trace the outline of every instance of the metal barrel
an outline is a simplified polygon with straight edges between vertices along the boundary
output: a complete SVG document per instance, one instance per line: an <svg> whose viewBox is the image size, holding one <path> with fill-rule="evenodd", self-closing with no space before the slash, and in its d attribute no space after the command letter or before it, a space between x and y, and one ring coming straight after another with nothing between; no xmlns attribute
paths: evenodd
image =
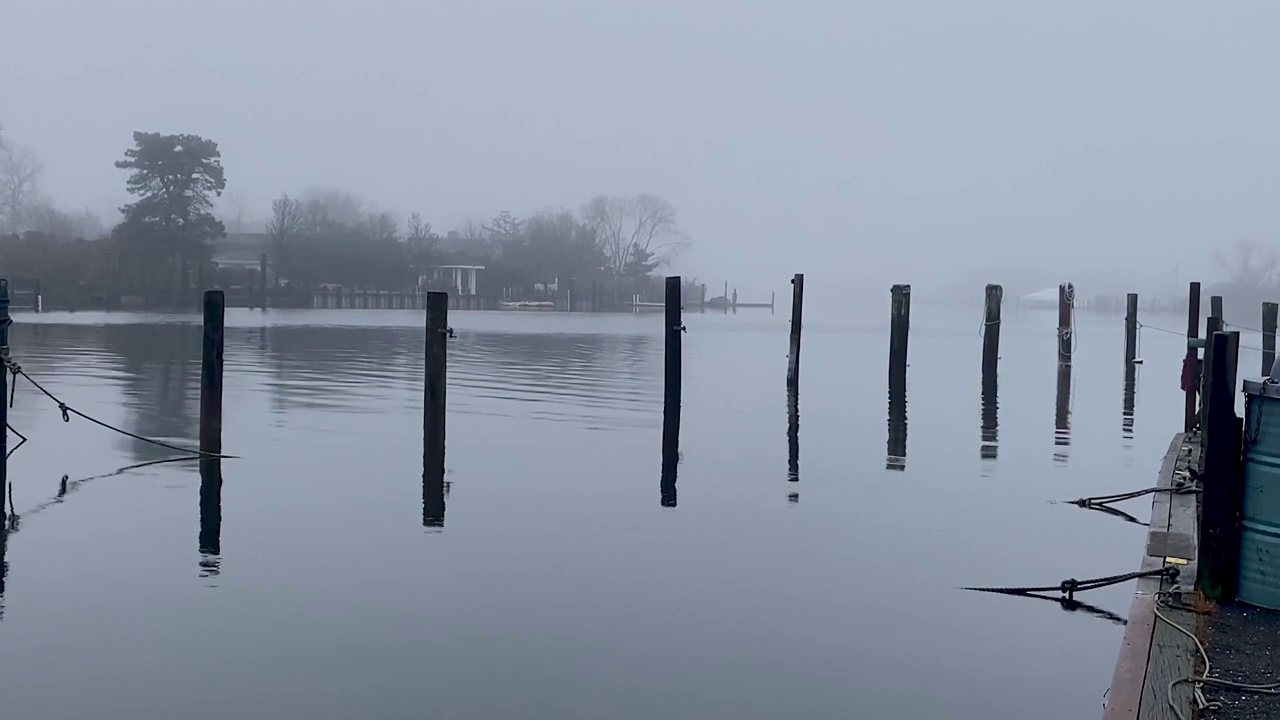
<svg viewBox="0 0 1280 720"><path fill-rule="evenodd" d="M1243 487L1237 596L1239 600L1252 605L1272 609L1280 609L1280 384L1259 380L1244 380L1246 399Z"/></svg>

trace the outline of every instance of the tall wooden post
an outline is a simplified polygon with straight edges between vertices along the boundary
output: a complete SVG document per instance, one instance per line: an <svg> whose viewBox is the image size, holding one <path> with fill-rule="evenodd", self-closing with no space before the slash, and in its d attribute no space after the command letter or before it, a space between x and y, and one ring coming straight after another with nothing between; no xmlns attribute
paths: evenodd
<svg viewBox="0 0 1280 720"><path fill-rule="evenodd" d="M1199 385L1198 350L1191 342L1199 337L1199 332L1201 297L1201 286L1199 282L1191 282L1189 286L1188 305L1187 337L1188 343L1184 360L1183 383L1185 397L1184 431L1189 432L1198 424L1198 407L1197 396Z"/></svg>
<svg viewBox="0 0 1280 720"><path fill-rule="evenodd" d="M910 285L898 284L891 287L891 317L890 340L889 371L891 381L896 376L900 376L905 384L908 353L908 346L910 315Z"/></svg>
<svg viewBox="0 0 1280 720"><path fill-rule="evenodd" d="M1223 311L1223 298L1219 295L1210 296L1210 312L1209 316L1217 319L1221 322L1224 318Z"/></svg>
<svg viewBox="0 0 1280 720"><path fill-rule="evenodd" d="M36 313L41 313L43 309L43 299L41 279L39 278L35 278L32 296L32 310Z"/></svg>
<svg viewBox="0 0 1280 720"><path fill-rule="evenodd" d="M1275 357L1278 315L1280 317L1280 304L1264 301L1262 309L1262 373L1264 377L1270 376Z"/></svg>
<svg viewBox="0 0 1280 720"><path fill-rule="evenodd" d="M983 338L982 373L985 383L987 376L995 376L998 371L999 350L1002 315L1003 287L997 284L987 284L985 291L985 300Z"/></svg>
<svg viewBox="0 0 1280 720"><path fill-rule="evenodd" d="M268 276L268 256L266 252L260 253L259 275L261 287L261 300L260 307L265 310L268 306L269 289Z"/></svg>
<svg viewBox="0 0 1280 720"><path fill-rule="evenodd" d="M1211 598L1229 600L1234 597L1237 564L1235 558L1238 507L1234 506L1240 494L1234 486L1240 481L1235 472L1241 441L1234 409L1234 392L1230 384L1231 339L1227 333L1215 332L1209 339L1205 376L1209 379L1206 398L1207 422L1203 429L1204 444L1204 474L1202 479L1200 543L1197 587Z"/></svg>
<svg viewBox="0 0 1280 720"><path fill-rule="evenodd" d="M449 335L448 317L449 295L444 292L428 292L427 297L425 354L424 435L424 477L438 478L443 483L445 451L447 343Z"/></svg>
<svg viewBox="0 0 1280 720"><path fill-rule="evenodd" d="M980 458L984 460L996 460L998 456L998 373L994 371L988 372L984 369L981 378Z"/></svg>
<svg viewBox="0 0 1280 720"><path fill-rule="evenodd" d="M662 465L661 497L663 506L675 507L676 503L676 476L679 454L682 366L682 334L684 330L681 319L681 276L666 277L665 292L664 333L665 339Z"/></svg>
<svg viewBox="0 0 1280 720"><path fill-rule="evenodd" d="M203 332L200 413L200 452L211 454L222 454L222 407L225 297L222 290L211 290L204 292Z"/></svg>
<svg viewBox="0 0 1280 720"><path fill-rule="evenodd" d="M732 305L734 313L736 314L738 307L738 292L735 287L732 292Z"/></svg>
<svg viewBox="0 0 1280 720"><path fill-rule="evenodd" d="M1070 283L1064 283L1059 285L1058 316L1058 355L1060 363L1071 363L1074 345L1073 311L1074 297L1074 286Z"/></svg>
<svg viewBox="0 0 1280 720"><path fill-rule="evenodd" d="M794 389L799 387L801 337L803 308L803 291L804 277L803 273L796 273L792 279L793 291L790 326L790 343L788 359L787 387Z"/></svg>
<svg viewBox="0 0 1280 720"><path fill-rule="evenodd" d="M1072 364L1068 362L1058 362L1055 401L1055 425L1054 442L1055 450L1053 456L1054 462L1065 463L1069 460L1069 449L1071 442L1071 408Z"/></svg>
<svg viewBox="0 0 1280 720"><path fill-rule="evenodd" d="M771 315L774 314L775 310L776 295L776 291L771 291L770 307Z"/></svg>
<svg viewBox="0 0 1280 720"><path fill-rule="evenodd" d="M1126 298L1125 337L1125 367L1131 367L1137 358L1137 351L1136 347L1138 326L1138 295L1134 293L1129 293Z"/></svg>
<svg viewBox="0 0 1280 720"><path fill-rule="evenodd" d="M1213 361L1213 353L1214 347L1212 341L1214 335L1222 330L1221 318L1210 316L1205 320L1205 342L1203 359L1200 364L1201 370L1199 374L1200 400L1198 419L1201 431L1201 442L1202 448L1207 441L1208 416L1210 380L1210 371Z"/></svg>
<svg viewBox="0 0 1280 720"><path fill-rule="evenodd" d="M726 315L729 312L730 306L729 290L727 281L725 281L724 286L723 294L724 304L723 311Z"/></svg>
<svg viewBox="0 0 1280 720"><path fill-rule="evenodd" d="M3 535L7 527L5 521L7 517L4 501L7 496L7 435L8 425L7 421L9 390L8 385L9 375L7 367L0 365L0 535ZM9 313L10 303L10 289L8 280L0 277L0 356L9 357L9 328L13 324Z"/></svg>

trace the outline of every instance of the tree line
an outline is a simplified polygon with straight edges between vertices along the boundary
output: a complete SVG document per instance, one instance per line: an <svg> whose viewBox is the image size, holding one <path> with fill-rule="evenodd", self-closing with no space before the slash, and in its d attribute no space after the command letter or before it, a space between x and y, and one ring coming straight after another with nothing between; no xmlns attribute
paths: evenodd
<svg viewBox="0 0 1280 720"><path fill-rule="evenodd" d="M430 268L454 264L483 265L481 294L523 296L568 281L641 284L689 243L679 227L676 208L658 195L596 196L577 209L549 208L521 217L506 210L483 222L469 221L441 235L417 212L402 221L392 213L377 210L349 191L312 189L298 195L282 194L272 201L270 214L257 232L239 233L232 240L259 244L268 255L270 292L303 303L317 287L335 286L406 290L431 277ZM91 214L59 211L40 190L40 166L33 152L0 138L0 261L10 275L39 277L58 286L77 288L81 297L140 296L151 304L186 303L192 293L209 286L242 286L261 282L249 269L216 262L228 230L214 207L228 185L217 142L196 135L137 132L115 167L127 171L126 188L134 200L122 207L120 221L109 230Z"/></svg>

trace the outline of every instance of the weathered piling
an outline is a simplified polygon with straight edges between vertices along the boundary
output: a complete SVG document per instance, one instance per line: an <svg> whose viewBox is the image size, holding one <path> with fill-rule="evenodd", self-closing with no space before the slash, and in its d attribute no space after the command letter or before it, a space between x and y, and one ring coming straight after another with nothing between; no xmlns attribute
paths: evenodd
<svg viewBox="0 0 1280 720"><path fill-rule="evenodd" d="M678 463L681 402L682 358L682 334L684 330L681 319L681 276L669 276L665 282L665 302L664 325L665 346L664 361L664 392L661 495L663 506L676 506L676 472Z"/></svg>
<svg viewBox="0 0 1280 720"><path fill-rule="evenodd" d="M798 408L798 389L790 388L787 392L788 430L788 482L799 482L799 448L798 433L799 429Z"/></svg>
<svg viewBox="0 0 1280 720"><path fill-rule="evenodd" d="M41 279L37 277L34 281L32 296L32 310L36 313L41 313L43 309L43 299Z"/></svg>
<svg viewBox="0 0 1280 720"><path fill-rule="evenodd" d="M4 501L7 496L7 440L8 422L7 424L9 390L8 385L9 375L7 367L0 366L0 534L4 533L6 515ZM0 360L8 361L9 355L9 329L13 322L9 314L10 302L10 291L8 279L0 278Z"/></svg>
<svg viewBox="0 0 1280 720"><path fill-rule="evenodd" d="M790 326L790 339L788 359L787 387L793 389L798 388L799 384L801 337L803 309L803 293L804 277L803 273L796 273L792 279L793 291Z"/></svg>
<svg viewBox="0 0 1280 720"><path fill-rule="evenodd" d="M738 292L735 287L732 292L732 305L734 313L736 314L738 307Z"/></svg>
<svg viewBox="0 0 1280 720"><path fill-rule="evenodd" d="M447 343L450 332L448 324L448 312L449 298L446 292L429 292L427 296L425 354L424 423L424 441L423 450L424 476L439 477L442 483L444 475L446 404Z"/></svg>
<svg viewBox="0 0 1280 720"><path fill-rule="evenodd" d="M261 292L260 299L260 307L265 310L268 306L268 299L269 295L268 288L268 256L265 251L260 254L259 272L260 288Z"/></svg>
<svg viewBox="0 0 1280 720"><path fill-rule="evenodd" d="M729 290L728 281L725 281L724 285L723 296L724 304L723 311L726 315L729 312L730 306Z"/></svg>
<svg viewBox="0 0 1280 720"><path fill-rule="evenodd" d="M223 291L211 290L204 293L200 412L200 452L211 454L222 454L222 398L223 380L225 299Z"/></svg>
<svg viewBox="0 0 1280 720"><path fill-rule="evenodd" d="M221 496L222 483L221 460L217 458L202 458L199 462L201 482L199 492L199 515L200 525L198 539L199 552L203 556L216 556L220 554L220 531L222 519ZM209 569L208 561L202 561L202 566Z"/></svg>
<svg viewBox="0 0 1280 720"><path fill-rule="evenodd" d="M1074 286L1070 283L1064 283L1059 285L1058 312L1058 355L1060 363L1071 363L1074 345L1073 311L1074 299Z"/></svg>
<svg viewBox="0 0 1280 720"><path fill-rule="evenodd" d="M1132 439L1133 435L1136 401L1136 385L1137 363L1129 363L1125 368L1122 404L1122 438L1127 439Z"/></svg>
<svg viewBox="0 0 1280 720"><path fill-rule="evenodd" d="M1277 326L1280 315L1280 304L1269 302L1264 302L1262 308L1262 369L1261 373L1264 377L1270 376L1275 357Z"/></svg>
<svg viewBox="0 0 1280 720"><path fill-rule="evenodd" d="M890 383L893 384L895 377L900 377L904 385L905 383L907 364L910 315L910 285L898 284L891 288L891 314L889 368Z"/></svg>
<svg viewBox="0 0 1280 720"><path fill-rule="evenodd" d="M1192 343L1199 335L1201 296L1201 286L1199 282L1191 282L1189 286L1187 336L1188 343L1184 359L1183 378L1183 386L1185 393L1184 432L1190 432L1198 422L1198 404L1197 400L1199 369L1198 364L1198 350Z"/></svg>
<svg viewBox="0 0 1280 720"><path fill-rule="evenodd" d="M1210 373L1210 368L1213 361L1213 345L1212 340L1215 334L1222 330L1221 318L1210 315L1205 322L1205 334L1203 358L1200 364L1200 371L1198 377L1200 403L1198 413L1198 422L1201 429L1200 441L1203 448L1207 440L1207 433L1203 432L1207 427L1208 420Z"/></svg>
<svg viewBox="0 0 1280 720"><path fill-rule="evenodd" d="M888 379L889 399L888 435L886 459L886 469L905 470L907 427L906 418L906 393L910 307L910 285L898 284L891 287L891 317Z"/></svg>
<svg viewBox="0 0 1280 720"><path fill-rule="evenodd" d="M699 310L702 314L706 312L707 286L704 282L700 288L700 299Z"/></svg>
<svg viewBox="0 0 1280 720"><path fill-rule="evenodd" d="M1197 588L1211 598L1229 600L1235 595L1237 561L1236 556L1240 491L1235 487L1240 481L1235 471L1241 445L1234 408L1234 392L1230 382L1231 337L1227 333L1215 332L1209 339L1205 374L1208 379L1206 399L1208 423L1203 427L1204 445L1204 470L1202 478L1200 543Z"/></svg>
<svg viewBox="0 0 1280 720"><path fill-rule="evenodd" d="M1228 386L1233 398L1239 387L1238 382L1238 364L1240 341L1240 333L1237 331L1228 331L1228 355L1227 359L1228 375Z"/></svg>
<svg viewBox="0 0 1280 720"><path fill-rule="evenodd" d="M1126 299L1125 334L1125 368L1131 367L1137 358L1138 307L1138 295L1134 293L1128 293Z"/></svg>
<svg viewBox="0 0 1280 720"><path fill-rule="evenodd" d="M1000 335L1002 319L1002 307L1003 289L1001 285L995 284L987 284L985 291L983 331L982 373L984 385L987 381L988 375L994 377L998 369Z"/></svg>
<svg viewBox="0 0 1280 720"><path fill-rule="evenodd" d="M1224 320L1223 309L1223 298L1219 295L1214 295L1210 297L1210 311L1209 316L1217 319L1220 321Z"/></svg>

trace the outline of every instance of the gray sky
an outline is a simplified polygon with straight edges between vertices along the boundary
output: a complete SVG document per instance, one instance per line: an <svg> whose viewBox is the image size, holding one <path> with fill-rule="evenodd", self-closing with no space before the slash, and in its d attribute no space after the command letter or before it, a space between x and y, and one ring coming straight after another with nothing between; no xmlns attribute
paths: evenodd
<svg viewBox="0 0 1280 720"><path fill-rule="evenodd" d="M221 143L229 185L264 215L271 196L315 186L343 187L400 214L419 210L441 230L506 208L521 215L548 205L576 208L593 193L657 192L675 204L695 247L677 267L717 286L726 275L745 288L780 289L795 270L828 280L941 282L954 272L990 275L998 268L1105 266L1125 275L1209 274L1210 244L1274 238L1280 161L1277 29L1280 3L943 1L728 2L724 0L353 1L11 0L0 4L0 118L15 140L32 146L46 163L46 187L64 207L96 209L114 223L126 175L113 167L136 130L198 133Z"/></svg>

